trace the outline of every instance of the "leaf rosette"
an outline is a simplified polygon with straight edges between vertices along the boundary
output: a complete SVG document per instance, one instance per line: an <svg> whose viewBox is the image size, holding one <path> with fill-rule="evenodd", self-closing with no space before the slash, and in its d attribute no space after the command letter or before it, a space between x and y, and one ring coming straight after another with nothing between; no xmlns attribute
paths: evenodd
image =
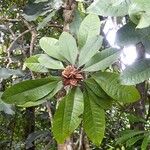
<svg viewBox="0 0 150 150"><path fill-rule="evenodd" d="M2 96L3 100L8 103L14 103L23 107L30 106L38 102L42 102L48 98L52 98L58 92L63 89L67 90L65 95L60 102L54 116L53 124L53 128L52 128L54 136L59 143L63 143L78 126L83 122L83 127L88 137L92 140L94 144L99 145L104 137L105 127L105 114L104 110L109 109L113 101L119 101L123 103L129 103L137 100L141 97L134 86L121 85L119 78L119 75L111 72L104 71L120 57L120 50L113 48L109 48L102 51L101 50L103 38L100 34L100 21L98 16L89 14L81 23L76 39L69 33L63 32L58 39L50 37L44 37L40 39L40 45L46 54L41 54L35 55L27 59L25 63L26 66L33 71L45 73L51 70L57 70L61 73L59 77L55 77L51 76L48 78L24 81L7 89Z"/></svg>

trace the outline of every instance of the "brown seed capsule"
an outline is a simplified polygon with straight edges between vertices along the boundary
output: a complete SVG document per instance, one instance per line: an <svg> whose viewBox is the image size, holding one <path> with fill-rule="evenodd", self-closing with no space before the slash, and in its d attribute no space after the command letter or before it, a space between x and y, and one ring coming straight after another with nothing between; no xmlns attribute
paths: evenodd
<svg viewBox="0 0 150 150"><path fill-rule="evenodd" d="M72 65L67 66L65 69L64 69L62 73L62 76L63 80L62 78L64 86L69 86L67 85L73 86L77 86L79 82L83 80L84 76L83 78L83 73Z"/></svg>

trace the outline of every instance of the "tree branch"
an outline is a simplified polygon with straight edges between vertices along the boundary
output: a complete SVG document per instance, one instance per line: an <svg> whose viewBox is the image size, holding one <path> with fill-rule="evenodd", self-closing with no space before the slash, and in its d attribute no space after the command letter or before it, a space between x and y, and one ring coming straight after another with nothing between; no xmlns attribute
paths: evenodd
<svg viewBox="0 0 150 150"><path fill-rule="evenodd" d="M23 36L27 33L31 31L32 30L33 30L32 28L31 30L27 30L21 33L10 45L7 50L8 51L10 51L12 47L13 47L17 40Z"/></svg>

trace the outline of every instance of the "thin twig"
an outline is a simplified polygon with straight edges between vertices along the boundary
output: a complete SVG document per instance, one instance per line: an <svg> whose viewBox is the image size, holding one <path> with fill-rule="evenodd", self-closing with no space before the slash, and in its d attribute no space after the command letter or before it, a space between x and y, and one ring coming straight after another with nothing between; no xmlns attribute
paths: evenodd
<svg viewBox="0 0 150 150"><path fill-rule="evenodd" d="M30 49L29 51L30 55L28 56L32 56L34 48L34 45L36 41L37 34L35 28L34 28L25 20L23 20L25 24L30 31L31 35ZM35 80L35 77L32 71L30 69L30 72L33 80L34 78Z"/></svg>
<svg viewBox="0 0 150 150"><path fill-rule="evenodd" d="M1 17L0 20L0 21L5 22L13 22L11 23L16 22L23 21L20 19L10 19L12 18L8 19L10 18L5 18Z"/></svg>
<svg viewBox="0 0 150 150"><path fill-rule="evenodd" d="M54 27L58 28L63 29L63 25L53 24L49 24L49 27Z"/></svg>
<svg viewBox="0 0 150 150"><path fill-rule="evenodd" d="M14 40L16 37L16 36L12 29L9 27L8 23L5 23L5 25L7 29L11 34Z"/></svg>
<svg viewBox="0 0 150 150"><path fill-rule="evenodd" d="M150 99L148 97L149 108L148 109L148 113L146 117L146 120L147 122L150 116Z"/></svg>
<svg viewBox="0 0 150 150"><path fill-rule="evenodd" d="M50 123L51 121L51 127L53 124L53 118L51 108L51 103L47 101L46 103L46 107L49 115Z"/></svg>
<svg viewBox="0 0 150 150"><path fill-rule="evenodd" d="M30 56L32 56L34 48L34 46L36 39L37 35L35 31L33 31L35 30L31 31L31 37L30 50Z"/></svg>
<svg viewBox="0 0 150 150"><path fill-rule="evenodd" d="M63 25L54 24L50 24L47 26L51 27L56 28L61 32L63 31Z"/></svg>
<svg viewBox="0 0 150 150"><path fill-rule="evenodd" d="M11 50L14 45L19 38L20 38L27 33L31 31L29 30L27 30L22 33L17 37L16 38L10 45L7 50L8 63L7 64L6 68L9 68L10 64L13 62L11 58Z"/></svg>
<svg viewBox="0 0 150 150"><path fill-rule="evenodd" d="M10 45L7 50L8 51L10 51L13 46L16 42L16 41L27 33L31 31L32 30L33 30L32 28L31 30L27 30L21 33Z"/></svg>
<svg viewBox="0 0 150 150"><path fill-rule="evenodd" d="M53 144L51 140L50 140L46 146L45 146L44 150L49 150L52 144Z"/></svg>
<svg viewBox="0 0 150 150"><path fill-rule="evenodd" d="M36 40L37 34L35 28L32 27L32 25L30 25L25 19L24 22L27 27L30 31L31 35L30 49L30 56L32 56L34 48L34 45ZM32 29L33 29L33 30L32 31Z"/></svg>

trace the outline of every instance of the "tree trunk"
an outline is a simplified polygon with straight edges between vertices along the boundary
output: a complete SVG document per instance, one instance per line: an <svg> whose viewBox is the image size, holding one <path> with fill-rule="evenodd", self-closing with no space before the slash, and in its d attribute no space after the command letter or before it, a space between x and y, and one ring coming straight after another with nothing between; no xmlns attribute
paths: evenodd
<svg viewBox="0 0 150 150"><path fill-rule="evenodd" d="M35 107L28 107L30 108L26 108L25 116L25 120L24 133L25 141L27 139L30 134L34 132L35 128ZM27 150L35 150L34 142L33 141L33 146L29 148L24 148Z"/></svg>

